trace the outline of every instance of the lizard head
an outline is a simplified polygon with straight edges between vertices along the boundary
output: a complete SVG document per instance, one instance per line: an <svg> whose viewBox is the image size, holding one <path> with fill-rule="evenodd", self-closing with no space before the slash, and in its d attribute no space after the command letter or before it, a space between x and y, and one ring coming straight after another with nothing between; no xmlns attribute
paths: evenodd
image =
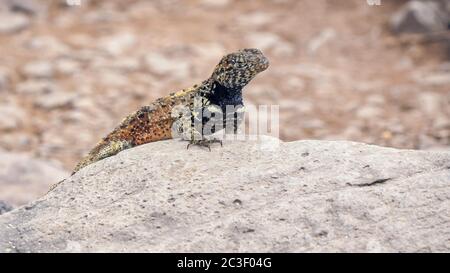
<svg viewBox="0 0 450 273"><path fill-rule="evenodd" d="M259 49L244 49L224 56L216 67L211 77L220 84L228 88L242 88L259 73L267 69L269 65L268 60Z"/></svg>

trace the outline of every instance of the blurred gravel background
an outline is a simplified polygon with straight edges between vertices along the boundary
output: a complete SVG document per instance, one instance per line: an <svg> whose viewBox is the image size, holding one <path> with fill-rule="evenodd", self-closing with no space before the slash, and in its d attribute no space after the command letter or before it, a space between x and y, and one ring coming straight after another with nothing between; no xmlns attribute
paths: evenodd
<svg viewBox="0 0 450 273"><path fill-rule="evenodd" d="M15 205L23 204L45 192L49 184L64 176L87 151L125 116L139 107L171 92L188 87L208 77L217 62L225 53L246 47L259 47L269 58L272 66L252 82L244 92L246 103L280 105L280 136L284 141L303 139L345 139L398 148L429 149L450 149L450 108L449 1L381 1L381 5L369 5L366 0L270 0L251 1L229 0L115 0L54 0L0 0L0 160L0 199Z"/></svg>

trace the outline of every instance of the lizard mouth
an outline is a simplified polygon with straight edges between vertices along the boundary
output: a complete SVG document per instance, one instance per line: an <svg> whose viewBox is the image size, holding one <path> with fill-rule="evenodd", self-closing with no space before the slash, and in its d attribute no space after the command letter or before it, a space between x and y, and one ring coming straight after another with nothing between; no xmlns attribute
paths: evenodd
<svg viewBox="0 0 450 273"><path fill-rule="evenodd" d="M261 59L260 60L260 71L258 72L261 72L265 70L269 67L269 62L267 58L263 55Z"/></svg>
<svg viewBox="0 0 450 273"><path fill-rule="evenodd" d="M263 71L267 69L269 66L269 62L268 60L260 50L255 48L248 48L250 49L245 49L243 50L244 54L246 54L248 59L253 63L258 73Z"/></svg>

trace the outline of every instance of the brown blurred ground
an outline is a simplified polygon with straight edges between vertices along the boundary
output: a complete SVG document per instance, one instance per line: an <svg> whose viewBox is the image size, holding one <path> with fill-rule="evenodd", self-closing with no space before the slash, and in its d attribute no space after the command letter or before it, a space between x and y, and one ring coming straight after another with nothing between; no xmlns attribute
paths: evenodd
<svg viewBox="0 0 450 273"><path fill-rule="evenodd" d="M103 136L125 116L138 107L176 90L188 87L207 78L223 54L243 47L258 47L267 55L271 63L270 68L251 83L244 91L246 102L256 104L280 104L280 132L282 140L313 139L344 139L400 148L428 149L433 148L450 148L450 63L445 61L444 50L437 44L406 42L390 33L387 23L389 18L403 1L382 1L382 6L368 6L365 0L304 1L290 0L256 1L223 0L157 1L81 1L81 6L68 7L59 1L39 1L45 9L28 16L29 24L16 32L0 34L0 149L13 152L25 152L39 158L60 161L68 171Z"/></svg>

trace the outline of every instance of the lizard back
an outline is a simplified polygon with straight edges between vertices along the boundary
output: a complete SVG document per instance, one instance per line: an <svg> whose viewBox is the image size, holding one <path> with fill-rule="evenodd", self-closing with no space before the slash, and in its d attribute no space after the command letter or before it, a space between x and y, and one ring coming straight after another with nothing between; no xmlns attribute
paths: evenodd
<svg viewBox="0 0 450 273"><path fill-rule="evenodd" d="M72 173L76 172L80 169L99 160L112 156L124 150L140 145L156 141L172 138L172 126L176 118L172 116L172 111L175 106L180 105L190 105L199 87L198 85L194 85L193 87L176 92L157 100L152 104L142 107L122 120L118 126L105 137L77 164Z"/></svg>

